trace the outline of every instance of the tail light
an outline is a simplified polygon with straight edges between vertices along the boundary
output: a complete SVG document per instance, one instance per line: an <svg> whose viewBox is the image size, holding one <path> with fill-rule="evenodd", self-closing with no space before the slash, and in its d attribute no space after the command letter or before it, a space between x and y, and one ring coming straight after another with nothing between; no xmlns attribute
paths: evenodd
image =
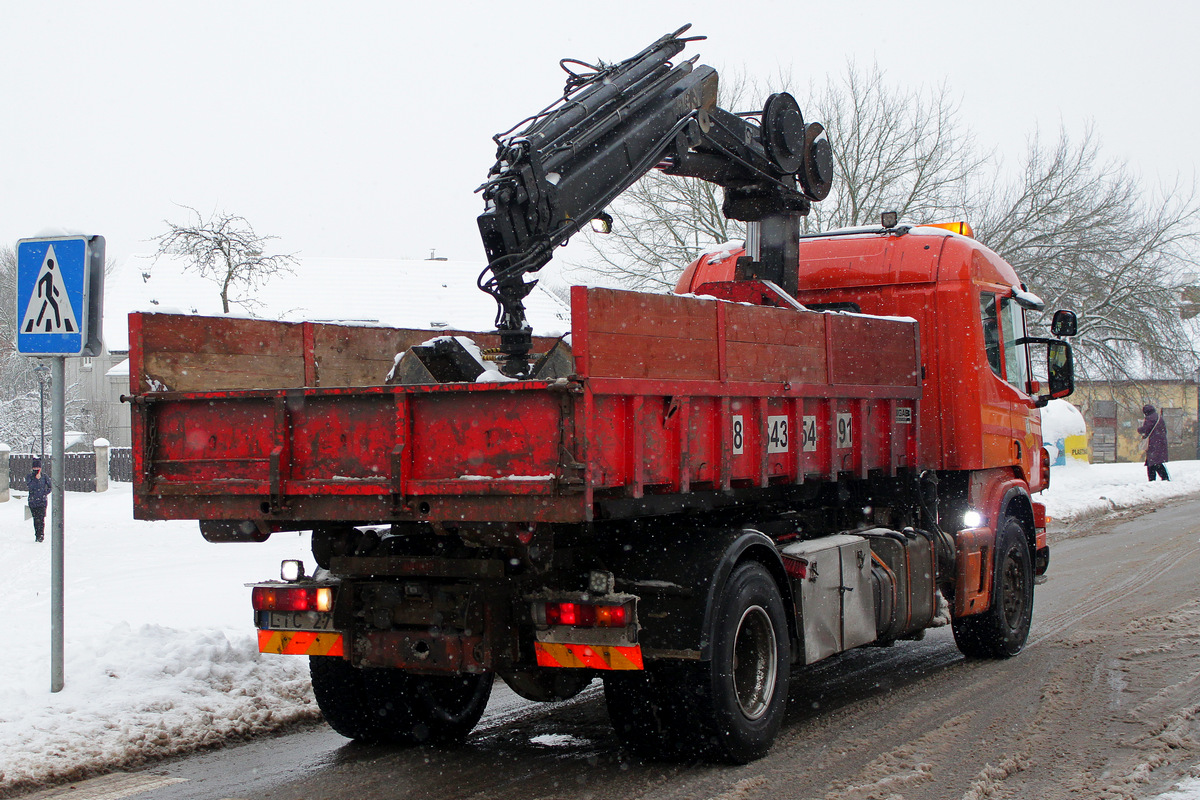
<svg viewBox="0 0 1200 800"><path fill-rule="evenodd" d="M312 611L327 612L332 610L332 589L328 587L311 587L257 586L252 588L252 606L255 611Z"/></svg>
<svg viewBox="0 0 1200 800"><path fill-rule="evenodd" d="M628 624L629 616L626 605L609 605L574 602L546 602L534 606L535 621L552 626L567 626L585 628L622 628Z"/></svg>

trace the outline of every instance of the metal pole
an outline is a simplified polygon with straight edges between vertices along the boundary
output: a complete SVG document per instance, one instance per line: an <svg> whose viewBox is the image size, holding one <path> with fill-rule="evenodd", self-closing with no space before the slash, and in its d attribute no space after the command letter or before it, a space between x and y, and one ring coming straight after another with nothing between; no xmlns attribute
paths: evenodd
<svg viewBox="0 0 1200 800"><path fill-rule="evenodd" d="M64 590L64 537L65 453L65 357L60 356L52 358L52 450L51 479L52 483L51 578L51 692L60 692L64 686Z"/></svg>
<svg viewBox="0 0 1200 800"><path fill-rule="evenodd" d="M44 395L46 376L51 370L43 361L39 361L33 368L39 383L39 399L40 421L39 435L40 447L38 453L39 457L45 459L46 455L45 442L45 415L44 411L45 399Z"/></svg>

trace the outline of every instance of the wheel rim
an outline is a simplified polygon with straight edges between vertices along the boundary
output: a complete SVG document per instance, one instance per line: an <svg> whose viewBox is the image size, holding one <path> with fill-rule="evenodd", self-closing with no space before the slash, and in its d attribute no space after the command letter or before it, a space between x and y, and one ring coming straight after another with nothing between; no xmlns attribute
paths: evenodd
<svg viewBox="0 0 1200 800"><path fill-rule="evenodd" d="M734 690L740 710L748 719L758 719L766 713L775 692L777 665L777 644L774 627L766 610L758 605L746 608L739 622L734 643L733 664L733 676Z"/></svg>
<svg viewBox="0 0 1200 800"><path fill-rule="evenodd" d="M1017 548L1010 550L1005 562L1002 578L1002 607L1006 623L1009 628L1015 630L1022 624L1025 611L1025 573Z"/></svg>

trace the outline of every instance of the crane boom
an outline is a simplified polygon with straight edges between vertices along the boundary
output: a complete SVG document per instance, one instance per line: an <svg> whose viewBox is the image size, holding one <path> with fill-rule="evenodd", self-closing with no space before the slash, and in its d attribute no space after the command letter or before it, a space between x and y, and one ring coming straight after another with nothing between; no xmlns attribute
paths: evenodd
<svg viewBox="0 0 1200 800"><path fill-rule="evenodd" d="M716 183L725 189L724 213L729 218L762 223L759 277L774 277L785 289L795 271L799 218L829 192L832 166L828 141L819 122L806 125L796 101L787 93L770 95L758 122L717 107L718 73L694 58L671 64L687 43L704 37L683 38L690 25L666 35L632 57L615 64L594 66L565 58L561 63L569 75L561 99L496 138L498 158L482 188L486 210L477 219L489 265L480 278L480 288L496 297L505 373L513 377L528 377L531 330L525 320L523 301L536 283L524 277L545 267L555 251L647 172L655 168ZM572 64L588 68L588 72L574 72Z"/></svg>

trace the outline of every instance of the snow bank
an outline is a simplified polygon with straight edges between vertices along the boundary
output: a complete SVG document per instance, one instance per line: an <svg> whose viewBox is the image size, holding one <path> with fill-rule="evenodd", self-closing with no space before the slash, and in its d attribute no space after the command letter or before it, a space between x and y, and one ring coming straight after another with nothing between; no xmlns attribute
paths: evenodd
<svg viewBox="0 0 1200 800"><path fill-rule="evenodd" d="M1113 512L1152 507L1172 499L1200 493L1200 461L1184 461L1167 463L1167 468L1172 478L1170 482L1148 482L1145 467L1141 464L1114 464L1092 465L1068 459L1066 464L1052 467L1050 489L1034 496L1046 505L1048 515L1053 521L1067 524Z"/></svg>
<svg viewBox="0 0 1200 800"><path fill-rule="evenodd" d="M1087 462L1086 422L1082 413L1075 406L1065 399L1054 399L1041 409L1042 438L1050 455L1051 465L1063 466L1067 460L1066 455L1073 454L1073 460Z"/></svg>
<svg viewBox="0 0 1200 800"><path fill-rule="evenodd" d="M4 660L0 661L0 793L81 777L272 730L318 716L308 679L306 659L258 654L246 582L277 577L281 559L308 554L308 537L278 533L264 545L215 545L203 542L195 522L134 522L130 483L111 483L109 492L98 494L67 493L65 518L64 691L50 693L50 544L33 542L32 523L23 520L24 492L0 506L0 545L5 553L10 603Z"/></svg>

